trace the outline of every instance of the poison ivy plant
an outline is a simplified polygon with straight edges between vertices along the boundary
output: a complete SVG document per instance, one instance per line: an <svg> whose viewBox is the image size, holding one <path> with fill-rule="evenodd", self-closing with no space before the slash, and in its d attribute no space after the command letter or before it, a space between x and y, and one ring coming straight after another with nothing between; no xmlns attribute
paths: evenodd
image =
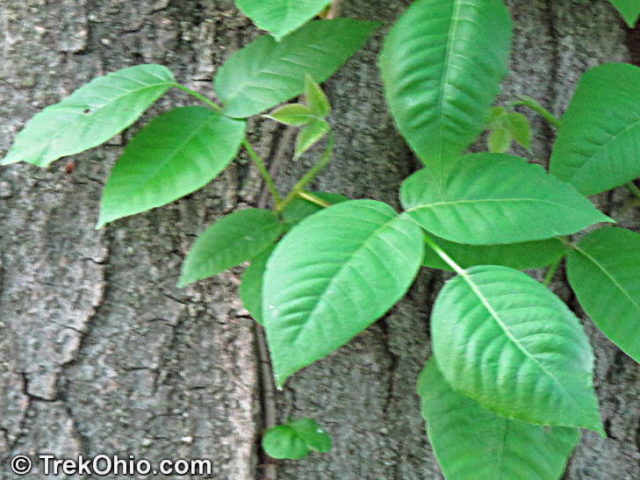
<svg viewBox="0 0 640 480"><path fill-rule="evenodd" d="M303 418L283 425L279 425L267 430L263 438L262 443L264 449L269 456L278 459L299 459L303 458L313 451L325 453L331 450L332 446L332 441L330 436L323 430L319 426L316 421L310 418Z"/></svg>
<svg viewBox="0 0 640 480"><path fill-rule="evenodd" d="M25 161L41 166L96 146L130 126L170 88L179 88L203 104L177 108L156 117L134 135L112 172L103 192L98 226L166 204L204 187L225 169L243 147L272 195L272 209L245 208L223 216L202 232L186 256L179 282L182 287L249 261L239 291L244 306L264 328L279 388L292 374L340 348L388 312L406 294L422 265L456 272L439 293L431 317L433 352L418 385L430 438L448 480L558 480L583 427L603 433L593 382L593 354L581 324L565 304L547 288L567 256L567 278L588 315L611 340L636 360L640 360L640 234L619 228L599 228L576 241L568 237L596 224L613 222L585 197L626 183L629 190L640 197L640 189L632 182L640 173L640 69L623 63L599 66L585 74L562 120L531 98L523 95L506 107L492 107L507 69L512 24L503 0L417 0L389 31L380 59L385 95L399 130L425 166L405 180L400 189L401 212L378 200L350 200L340 194L308 191L308 186L332 158L336 132L331 131L331 105L320 85L360 48L378 24L349 19L307 21L327 6L329 1L237 0L238 7L277 38L265 34L230 56L216 74L214 85L222 105L175 81L172 73L160 65L138 65L96 79L37 115L20 132L2 165ZM246 134L247 118L268 111L265 118L298 128L294 157L317 154L315 163L284 195ZM332 440L309 418L268 429L262 446L273 458L301 458L311 451L329 451ZM518 107L533 109L559 131L551 159L550 173L520 157L502 154L516 141L528 150L532 136L529 121ZM486 127L489 153L464 154ZM548 266L543 285L519 270ZM630 2L614 2L629 21L638 14ZM281 105L304 93L303 100Z"/></svg>
<svg viewBox="0 0 640 480"><path fill-rule="evenodd" d="M482 131L489 116L489 110L499 91L499 83L508 71L509 47L512 27L509 14L502 0L417 0L396 23L386 39L380 59L380 65L388 102L399 129L409 144L423 161L442 158L458 154L471 144Z"/></svg>
<svg viewBox="0 0 640 480"><path fill-rule="evenodd" d="M640 175L640 157L637 153L638 145L640 141L640 68L627 64L605 64L588 71L581 79L562 121L551 159L551 172L559 178L572 184L585 195L595 194L616 187L632 180Z"/></svg>

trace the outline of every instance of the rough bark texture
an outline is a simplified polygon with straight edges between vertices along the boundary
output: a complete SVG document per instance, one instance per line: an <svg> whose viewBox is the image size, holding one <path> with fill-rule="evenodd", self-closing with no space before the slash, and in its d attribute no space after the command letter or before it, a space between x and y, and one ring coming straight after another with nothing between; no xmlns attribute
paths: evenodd
<svg viewBox="0 0 640 480"><path fill-rule="evenodd" d="M264 383L259 367L256 328L235 297L240 269L181 291L175 287L179 266L195 235L221 214L262 201L264 194L256 171L242 158L212 185L176 204L125 220L98 232L94 229L100 190L130 131L104 146L74 158L77 168L67 175L62 160L45 171L23 164L0 169L0 478L12 479L4 460L17 453L51 452L64 457L116 453L151 459L204 457L213 460L216 479L259 480L265 471L258 443L264 420ZM4 0L0 1L0 152L7 148L15 133L32 114L99 74L142 62L162 63L173 69L180 81L207 93L217 65L258 32L234 9L232 0ZM313 416L332 433L336 445L330 454L278 465L278 479L442 479L425 437L414 388L416 376L429 354L428 317L431 303L441 284L441 275L425 272L407 297L386 318L335 354L298 374L277 398L278 418ZM383 101L376 62L382 35L409 1L350 0L344 3L344 15L385 21L387 26L326 86L335 107L334 122L338 137L336 160L317 182L318 188L394 202L400 180L416 168L416 161L395 132ZM504 100L519 92L534 96L560 114L583 70L605 61L639 58L640 51L628 53L620 20L604 0L511 0L516 28L512 72L504 87ZM615 349L585 320L596 349L598 391L609 436L606 440L588 432L569 466L566 480L637 480L640 476L640 367ZM251 135L285 186L292 183L304 165L288 163L292 133L269 123L254 122ZM640 227L640 211L621 211L627 193L619 191L599 198L601 205L632 229ZM535 118L536 140L532 157L542 162L548 157L552 131ZM176 93L169 95L155 110L191 101ZM575 309L579 308L563 281L554 286ZM27 478L43 478L36 472Z"/></svg>

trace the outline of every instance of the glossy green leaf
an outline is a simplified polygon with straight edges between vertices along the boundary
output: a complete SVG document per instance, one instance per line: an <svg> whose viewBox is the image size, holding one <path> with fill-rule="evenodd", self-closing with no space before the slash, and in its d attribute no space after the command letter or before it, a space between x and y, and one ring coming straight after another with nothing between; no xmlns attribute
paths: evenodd
<svg viewBox="0 0 640 480"><path fill-rule="evenodd" d="M316 120L316 117L312 111L308 106L300 104L290 104L281 107L275 110L268 115L266 117L289 126L301 126L306 125Z"/></svg>
<svg viewBox="0 0 640 480"><path fill-rule="evenodd" d="M629 27L632 28L636 25L640 16L640 0L609 0L615 7L620 13Z"/></svg>
<svg viewBox="0 0 640 480"><path fill-rule="evenodd" d="M519 270L533 269L553 264L567 253L567 248L560 239L551 239L503 245L472 245L456 243L431 235L429 236L459 265L463 268L481 265L497 265L509 267ZM433 268L445 270L451 270L450 266L445 262L430 248L426 248L423 265Z"/></svg>
<svg viewBox="0 0 640 480"><path fill-rule="evenodd" d="M513 139L510 132L507 128L499 127L490 131L487 142L489 152L494 153L505 153L510 147Z"/></svg>
<svg viewBox="0 0 640 480"><path fill-rule="evenodd" d="M216 177L236 156L245 133L245 122L228 118L210 109L195 106L177 108L155 118L131 140L113 169L103 191L98 228L117 219L170 203L203 187Z"/></svg>
<svg viewBox="0 0 640 480"><path fill-rule="evenodd" d="M249 311L252 316L259 324L263 324L262 307L262 290L264 275L267 262L275 246L266 250L251 260L250 266L245 270L239 290L240 297L245 308Z"/></svg>
<svg viewBox="0 0 640 480"><path fill-rule="evenodd" d="M324 10L331 2L331 0L236 0L237 7L255 23L259 27L270 32L277 41L300 27Z"/></svg>
<svg viewBox="0 0 640 480"><path fill-rule="evenodd" d="M300 198L295 198L290 204L286 206L282 213L283 219L286 223L293 224L298 223L307 217L318 212L323 209L322 207L304 199ZM350 200L341 194L324 192L310 192L314 195L331 204L335 204Z"/></svg>
<svg viewBox="0 0 640 480"><path fill-rule="evenodd" d="M295 156L298 157L300 156L312 147L324 137L330 131L330 125L324 120L318 120L313 121L301 129L296 139Z"/></svg>
<svg viewBox="0 0 640 480"><path fill-rule="evenodd" d="M183 264L179 285L181 287L193 282L216 275L230 268L238 265L257 256L270 247L273 243L284 231L284 225L280 223L276 214L270 210L254 209L247 209L234 212L219 219L199 236L186 258Z"/></svg>
<svg viewBox="0 0 640 480"><path fill-rule="evenodd" d="M580 440L580 431L572 428L535 426L518 420L510 420L483 408L472 400L454 391L447 383L438 369L436 362L433 358L426 364L418 383L418 393L421 398L421 410L426 421L429 439L447 480L557 480L561 478L568 458Z"/></svg>
<svg viewBox="0 0 640 480"><path fill-rule="evenodd" d="M479 266L471 268L447 283L436 300L432 317L432 338L434 355L444 376L453 389L477 401L481 406L501 415L535 424L588 428L603 433L597 401L592 381L593 356L588 339L579 321L563 302L544 286L522 272L500 266Z"/></svg>
<svg viewBox="0 0 640 480"><path fill-rule="evenodd" d="M489 116L491 106L500 90L500 83L508 71L508 61L511 39L511 20L503 0L417 0L398 20L386 39L380 62L387 100L400 132L422 160L443 158L460 153L476 139L482 131Z"/></svg>
<svg viewBox="0 0 640 480"><path fill-rule="evenodd" d="M507 117L506 127L516 141L526 149L530 149L532 135L530 123L526 116L517 112L509 112L506 117Z"/></svg>
<svg viewBox="0 0 640 480"><path fill-rule="evenodd" d="M288 377L298 370L322 358L346 343L382 316L406 293L418 270L423 257L423 233L413 222L397 214L389 205L372 200L351 200L325 209L307 218L291 230L278 245L268 263L263 290L263 316L277 383L281 387Z"/></svg>
<svg viewBox="0 0 640 480"><path fill-rule="evenodd" d="M596 325L618 346L636 361L640 363L640 234L620 228L606 228L592 232L581 240L570 254L568 259L567 272L570 283L580 303Z"/></svg>
<svg viewBox="0 0 640 480"><path fill-rule="evenodd" d="M62 157L76 154L101 144L131 125L161 96L176 83L171 71L160 65L149 64L129 67L93 80L59 103L46 108L31 119L17 136L13 145L6 157L0 163L4 165L24 161L43 167Z"/></svg>
<svg viewBox="0 0 640 480"><path fill-rule="evenodd" d="M581 192L586 195L596 194L623 184L640 176L640 156L638 152L640 148L640 68L627 64L606 64L595 68L584 74L579 83L575 94L563 118L551 159L551 172L559 178L574 185Z"/></svg>
<svg viewBox="0 0 640 480"><path fill-rule="evenodd" d="M273 458L280 459L300 459L306 456L313 451L324 453L329 452L332 447L332 441L330 436L318 425L316 421L310 418L303 418L283 425L279 425L268 430L265 434L262 441L262 445L266 453Z"/></svg>
<svg viewBox="0 0 640 480"><path fill-rule="evenodd" d="M378 23L341 18L341 19L311 22L279 42L268 36L262 36L231 56L218 71L215 81L215 88L220 99L223 103L225 113L232 117L247 117L264 111L303 93L305 75L309 74L317 82L322 82L334 73L363 45Z"/></svg>
<svg viewBox="0 0 640 480"><path fill-rule="evenodd" d="M445 162L434 162L410 177L403 184L401 190L402 203L408 214L426 230L453 242L484 245L516 243L549 238L574 233L592 224L610 220L572 187L547 174L539 165L529 164L521 158L496 154L475 154L453 158Z"/></svg>
<svg viewBox="0 0 640 480"><path fill-rule="evenodd" d="M318 83L316 83L310 75L305 75L305 100L315 115L321 118L323 118L330 114L331 110L331 106L327 97Z"/></svg>

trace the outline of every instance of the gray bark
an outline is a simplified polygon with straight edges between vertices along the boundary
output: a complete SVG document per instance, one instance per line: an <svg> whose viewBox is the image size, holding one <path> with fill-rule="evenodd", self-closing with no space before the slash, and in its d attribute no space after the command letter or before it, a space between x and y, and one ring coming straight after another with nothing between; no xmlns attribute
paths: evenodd
<svg viewBox="0 0 640 480"><path fill-rule="evenodd" d="M117 453L156 460L163 458L210 458L214 464L214 478L238 480L260 479L267 470L258 446L265 415L265 379L259 367L257 329L235 296L241 268L181 291L175 287L180 264L194 237L216 218L239 207L258 204L265 196L257 173L243 157L206 189L169 206L122 221L100 231L93 230L102 183L134 127L105 146L75 157L76 171L67 175L64 160L43 171L25 164L0 169L0 478L12 479L4 460L17 453L49 452L64 456ZM36 112L99 74L142 62L162 63L173 69L180 81L209 94L214 71L226 57L258 33L235 9L231 0L109 0L1 0L0 5L0 152L8 147L16 131ZM277 465L278 479L442 479L425 436L413 385L429 352L428 319L430 306L441 285L441 274L424 272L407 297L388 316L339 351L296 375L276 400L278 418L313 416L334 435L333 452ZM409 1L352 0L344 2L344 15L386 21L386 26L327 86L335 111L333 118L338 138L335 162L317 181L317 188L396 203L398 183L418 165L396 132L386 111L375 61L384 32ZM511 75L505 84L503 100L521 92L535 97L561 114L582 71L605 61L630 59L620 19L604 1L511 0L516 29ZM585 320L596 350L598 391L609 439L587 433L568 467L567 479L640 479L640 367L613 347ZM290 185L305 165L288 163L292 132L264 122L252 123L252 137L285 186ZM597 200L631 229L640 227L639 210L620 212L627 195L619 191ZM548 157L553 132L534 117L536 135L533 158L542 162ZM191 101L173 92L154 111ZM553 286L579 313L579 307L562 280ZM23 478L43 478L37 473Z"/></svg>

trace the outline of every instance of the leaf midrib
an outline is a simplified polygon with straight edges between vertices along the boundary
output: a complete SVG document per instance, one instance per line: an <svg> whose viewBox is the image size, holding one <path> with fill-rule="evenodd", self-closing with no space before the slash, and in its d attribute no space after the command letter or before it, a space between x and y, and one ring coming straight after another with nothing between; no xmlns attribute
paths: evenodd
<svg viewBox="0 0 640 480"><path fill-rule="evenodd" d="M623 294L636 309L640 312L640 304L637 303L629 293L618 281L613 274L608 270L594 257L590 255L584 250L577 245L573 245L576 252L584 256L600 270Z"/></svg>
<svg viewBox="0 0 640 480"><path fill-rule="evenodd" d="M500 328L522 353L531 360L560 387L560 391L565 392L565 396L573 402L579 410L584 412L585 410L574 398L570 393L564 389L559 379L554 375L533 356L527 350L511 332L500 316L495 310L489 301L476 284L470 274L465 270L461 275L472 291L479 299L485 308ZM566 425L571 426L575 427L575 425Z"/></svg>
<svg viewBox="0 0 640 480"><path fill-rule="evenodd" d="M354 250L347 260L345 260L332 276L330 280L325 286L321 294L315 295L318 299L313 308L307 316L307 320L302 325L293 336L292 343L295 343L303 333L310 320L323 302L326 293L333 284L336 278L339 277L344 270L349 267L351 260L363 250L368 249L368 242L373 238L377 236L378 232L390 226L395 221L399 220L401 216L394 216L393 218L376 228L361 244L358 248Z"/></svg>

